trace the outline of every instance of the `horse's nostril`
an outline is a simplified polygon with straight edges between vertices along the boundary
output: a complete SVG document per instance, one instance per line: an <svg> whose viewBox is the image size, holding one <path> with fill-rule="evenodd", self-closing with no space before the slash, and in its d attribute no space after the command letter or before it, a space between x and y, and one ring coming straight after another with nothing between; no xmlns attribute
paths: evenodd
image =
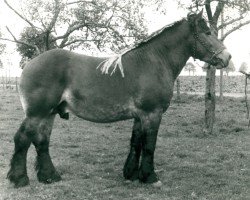
<svg viewBox="0 0 250 200"><path fill-rule="evenodd" d="M229 60L232 58L231 53L229 56Z"/></svg>

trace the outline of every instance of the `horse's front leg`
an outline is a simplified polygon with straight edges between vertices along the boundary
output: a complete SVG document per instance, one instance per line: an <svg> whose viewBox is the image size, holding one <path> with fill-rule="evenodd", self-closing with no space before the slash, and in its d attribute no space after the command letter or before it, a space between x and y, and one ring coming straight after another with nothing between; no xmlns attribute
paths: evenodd
<svg viewBox="0 0 250 200"><path fill-rule="evenodd" d="M155 110L154 112L143 114L141 118L142 132L143 132L142 137L142 152L141 165L139 169L139 180L145 183L152 183L161 184L154 170L154 154L156 145L157 135L161 120L162 116L162 110Z"/></svg>

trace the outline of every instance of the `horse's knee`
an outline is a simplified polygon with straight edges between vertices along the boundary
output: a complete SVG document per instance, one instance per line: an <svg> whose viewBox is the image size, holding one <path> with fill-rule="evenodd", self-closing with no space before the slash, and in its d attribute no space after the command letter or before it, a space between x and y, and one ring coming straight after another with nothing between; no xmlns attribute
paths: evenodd
<svg viewBox="0 0 250 200"><path fill-rule="evenodd" d="M14 141L16 148L26 148L24 147L28 148L30 146L31 140L27 137L28 136L24 134L26 133L20 132L19 131L15 134L14 139Z"/></svg>
<svg viewBox="0 0 250 200"><path fill-rule="evenodd" d="M38 154L43 153L47 153L48 151L50 139L51 132L52 130L53 122L54 118L53 117L46 119L42 119L37 126L36 131L36 135L35 133L32 137L32 142L36 148Z"/></svg>
<svg viewBox="0 0 250 200"><path fill-rule="evenodd" d="M51 131L54 117L48 117L50 118L46 119L35 117L31 117L25 119L20 129L23 132L25 132L25 135L33 142L31 143L36 143L38 144L46 142L50 136Z"/></svg>
<svg viewBox="0 0 250 200"><path fill-rule="evenodd" d="M19 142L24 142L28 140L31 140L33 135L35 135L37 131L38 124L38 120L37 119L27 118L22 122L22 123L15 136L14 135L14 140L21 141Z"/></svg>
<svg viewBox="0 0 250 200"><path fill-rule="evenodd" d="M18 130L14 136L14 138L15 148L19 149L22 148L26 148L24 147L28 148L30 145L31 141L27 133L27 125L26 120L24 120Z"/></svg>

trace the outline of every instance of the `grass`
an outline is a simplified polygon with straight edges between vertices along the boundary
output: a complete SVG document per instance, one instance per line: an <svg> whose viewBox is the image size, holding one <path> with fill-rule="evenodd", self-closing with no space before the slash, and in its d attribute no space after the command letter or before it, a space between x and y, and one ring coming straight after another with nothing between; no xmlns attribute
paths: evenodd
<svg viewBox="0 0 250 200"><path fill-rule="evenodd" d="M222 102L217 104L216 117L216 123L213 135L204 135L202 131L204 111L204 102L203 97L183 95L179 104L174 100L163 118L159 132L155 157L155 168L163 184L161 188L153 188L149 185L145 185L138 182L128 183L123 179L122 168L129 150L129 142L131 134L132 121L125 121L109 124L97 124L85 121L71 115L69 121L62 120L57 117L52 134L50 151L53 162L64 180L50 185L41 184L37 181L34 169L35 152L33 146L28 152L28 172L30 179L30 186L19 189L14 189L5 178L9 168L9 163L13 150L13 136L23 118L23 114L17 93L13 91L1 92L0 99L0 200L8 200L47 199L51 200L58 199L62 200L77 199L113 199L142 200L163 199L184 200L188 199L211 200L222 200L226 199L239 200L250 199L250 140L249 129L247 128L248 122L245 118L245 105L242 99L227 98Z"/></svg>
<svg viewBox="0 0 250 200"><path fill-rule="evenodd" d="M205 90L205 86L206 76L179 76L180 82L180 89L181 91L190 92L204 92ZM242 75L240 76L223 76L223 91L226 93L244 93L245 78L246 77ZM215 89L218 93L219 92L220 82L220 77L218 76L216 76L215 81Z"/></svg>

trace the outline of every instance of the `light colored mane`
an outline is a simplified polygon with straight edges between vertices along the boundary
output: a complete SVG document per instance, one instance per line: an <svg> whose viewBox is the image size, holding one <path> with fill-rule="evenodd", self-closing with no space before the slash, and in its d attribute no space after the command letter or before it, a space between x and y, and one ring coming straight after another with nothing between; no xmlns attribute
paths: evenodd
<svg viewBox="0 0 250 200"><path fill-rule="evenodd" d="M118 67L120 71L123 78L125 77L124 72L124 70L122 62L122 56L126 54L128 52L134 49L135 49L141 45L146 43L150 40L154 38L160 34L165 30L172 27L177 24L184 20L183 19L170 24L169 24L158 30L154 32L148 37L145 39L141 40L133 45L133 46L118 54L109 58L108 58L100 63L97 67L97 69L100 69L103 74L110 74L110 76L114 73ZM112 67L113 65L113 69L110 73L110 70Z"/></svg>

